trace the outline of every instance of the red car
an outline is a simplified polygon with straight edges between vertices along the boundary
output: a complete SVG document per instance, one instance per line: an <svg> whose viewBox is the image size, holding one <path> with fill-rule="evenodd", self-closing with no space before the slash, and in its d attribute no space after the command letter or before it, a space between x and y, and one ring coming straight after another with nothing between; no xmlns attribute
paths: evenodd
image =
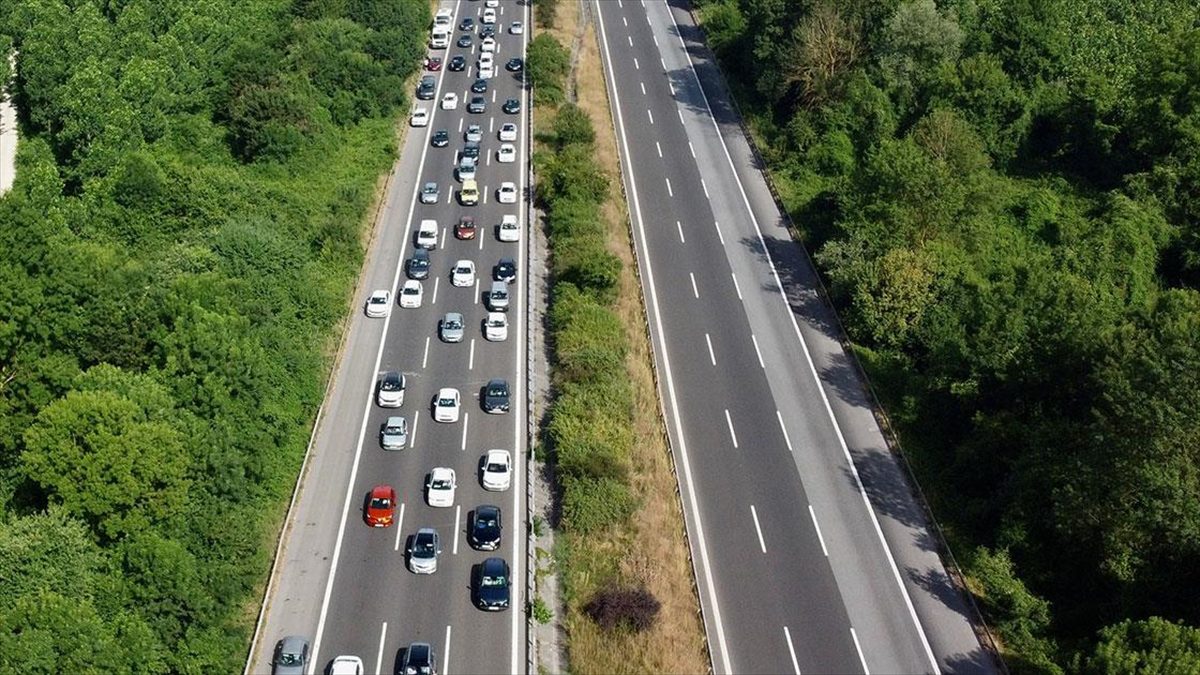
<svg viewBox="0 0 1200 675"><path fill-rule="evenodd" d="M456 238L463 240L475 239L477 230L474 217L470 216L462 216L456 225L454 231Z"/></svg>
<svg viewBox="0 0 1200 675"><path fill-rule="evenodd" d="M427 56L425 60L425 66L428 71L438 71L441 69L443 61L441 57L435 56Z"/></svg>
<svg viewBox="0 0 1200 675"><path fill-rule="evenodd" d="M396 503L396 491L389 485L378 485L373 488L369 497L365 517L366 523L373 527L388 527L393 523Z"/></svg>

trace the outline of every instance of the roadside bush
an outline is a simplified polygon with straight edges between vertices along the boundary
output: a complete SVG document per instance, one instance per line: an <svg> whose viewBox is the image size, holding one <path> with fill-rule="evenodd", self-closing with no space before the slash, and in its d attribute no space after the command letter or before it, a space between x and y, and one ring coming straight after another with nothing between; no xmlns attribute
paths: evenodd
<svg viewBox="0 0 1200 675"><path fill-rule="evenodd" d="M620 377L624 372L624 363L628 347L620 319L610 310L592 299L575 303L568 318L564 321L562 311L554 311L555 335L557 360L556 367L558 378L565 381L584 382Z"/></svg>
<svg viewBox="0 0 1200 675"><path fill-rule="evenodd" d="M980 546L968 559L966 566L968 572L984 586L979 594L988 614L1006 638L1006 650L1017 656L1032 669L1044 673L1063 672L1053 661L1057 650L1054 641L1045 637L1050 621L1050 607L1048 602L1032 593L1018 577L1007 550L991 551Z"/></svg>
<svg viewBox="0 0 1200 675"><path fill-rule="evenodd" d="M562 477L624 479L628 472L628 465L633 443L633 435L628 422L629 408L610 404L606 398L610 387L580 386L574 385L563 389L554 404L552 417L547 429L554 448L559 473Z"/></svg>
<svg viewBox="0 0 1200 675"><path fill-rule="evenodd" d="M558 7L560 0L533 0L534 3L535 17L539 25L545 28L549 28L553 26L555 22Z"/></svg>
<svg viewBox="0 0 1200 675"><path fill-rule="evenodd" d="M610 303L615 299L621 268L621 261L607 249L604 235L599 232L584 234L562 238L556 241L556 252L553 258L553 268L559 281L570 283L582 290L592 293L598 300L606 304Z"/></svg>
<svg viewBox="0 0 1200 675"><path fill-rule="evenodd" d="M563 476L560 480L563 490L562 524L566 530L580 534L595 533L625 521L636 510L637 502L627 486L622 482L608 478L594 479Z"/></svg>
<svg viewBox="0 0 1200 675"><path fill-rule="evenodd" d="M600 222L600 212L597 204L588 200L569 198L559 198L554 202L552 211L548 215L547 220L552 247L556 243L558 238L584 233L601 233L603 228ZM554 246L556 255L559 251L559 247Z"/></svg>
<svg viewBox="0 0 1200 675"><path fill-rule="evenodd" d="M528 44L525 73L534 92L534 101L536 105L556 105L564 100L565 94L565 79L570 67L570 53L554 37L547 33L541 33Z"/></svg>
<svg viewBox="0 0 1200 675"><path fill-rule="evenodd" d="M581 144L591 147L595 140L595 131L590 118L583 110L573 103L566 103L560 106L554 120L553 129L555 145L560 149L573 144Z"/></svg>
<svg viewBox="0 0 1200 675"><path fill-rule="evenodd" d="M631 587L612 585L601 590L585 605L584 610L598 625L607 630L623 628L637 632L645 631L652 627L661 607L660 603L650 591L643 586Z"/></svg>

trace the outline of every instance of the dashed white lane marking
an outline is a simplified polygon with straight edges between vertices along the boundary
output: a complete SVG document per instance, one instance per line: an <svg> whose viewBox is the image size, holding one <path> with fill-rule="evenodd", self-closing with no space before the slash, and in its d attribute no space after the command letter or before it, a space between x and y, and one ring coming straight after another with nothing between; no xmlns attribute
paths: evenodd
<svg viewBox="0 0 1200 675"><path fill-rule="evenodd" d="M670 93L673 97L675 95L675 91L672 83L668 80L668 85Z"/></svg>
<svg viewBox="0 0 1200 675"><path fill-rule="evenodd" d="M443 226L440 247L444 249L446 243L448 228Z"/></svg>
<svg viewBox="0 0 1200 675"><path fill-rule="evenodd" d="M665 62L661 56L660 57L660 63L663 71L666 71L667 69L665 65Z"/></svg>
<svg viewBox="0 0 1200 675"><path fill-rule="evenodd" d="M865 675L870 675L870 671L866 663L864 655L855 630L852 626L850 630L854 644L861 662Z"/></svg>
<svg viewBox="0 0 1200 675"><path fill-rule="evenodd" d="M757 516L755 507L751 504L750 508L752 517L760 545L762 553L766 553L765 543Z"/></svg>
<svg viewBox="0 0 1200 675"><path fill-rule="evenodd" d="M415 445L416 431L420 416L415 414L413 418L413 423L409 435L409 447L414 449Z"/></svg>
<svg viewBox="0 0 1200 675"><path fill-rule="evenodd" d="M649 118L650 124L653 125L654 123L654 119L651 110L647 109L647 113Z"/></svg>
<svg viewBox="0 0 1200 675"><path fill-rule="evenodd" d="M473 364L475 352L475 340L473 337L470 342L469 357L468 370L473 370Z"/></svg>
<svg viewBox="0 0 1200 675"><path fill-rule="evenodd" d="M763 361L762 357L756 338L754 334L751 335L757 358L761 368L765 369L765 365Z"/></svg>
<svg viewBox="0 0 1200 675"><path fill-rule="evenodd" d="M447 625L446 630L446 634L444 646L443 666L442 673L447 675L449 674L449 670L448 666L450 651L451 626Z"/></svg>
<svg viewBox="0 0 1200 675"><path fill-rule="evenodd" d="M731 277L733 281L735 287L735 291L739 300L744 299L740 290L740 286L737 280L736 275L731 273Z"/></svg>
<svg viewBox="0 0 1200 675"><path fill-rule="evenodd" d="M690 278L693 291L694 297L698 299L699 297L698 293L698 289L695 278L693 273L689 273Z"/></svg>
<svg viewBox="0 0 1200 675"><path fill-rule="evenodd" d="M640 70L640 66L637 58L634 58L633 60L635 68Z"/></svg>
<svg viewBox="0 0 1200 675"><path fill-rule="evenodd" d="M459 523L461 515L461 504L455 506L454 530L452 555L458 555L459 535Z"/></svg>
<svg viewBox="0 0 1200 675"><path fill-rule="evenodd" d="M790 653L795 675L801 675L794 647L791 639L790 632L787 626L784 626L785 639Z"/></svg>
<svg viewBox="0 0 1200 675"><path fill-rule="evenodd" d="M694 147L691 141L689 141L688 144L689 150L691 155L693 159L696 159L696 154L694 148Z"/></svg>
<svg viewBox="0 0 1200 675"><path fill-rule="evenodd" d="M808 509L820 544L824 555L828 558L828 553L815 512L812 505L809 504Z"/></svg>
<svg viewBox="0 0 1200 675"><path fill-rule="evenodd" d="M709 192L705 182L702 178L701 181L702 188L706 197L706 198L710 198Z"/></svg>
<svg viewBox="0 0 1200 675"><path fill-rule="evenodd" d="M730 414L728 410L729 409L725 409L725 415L727 422L732 441L733 446L735 449L738 448L738 444L736 434L732 423Z"/></svg>
<svg viewBox="0 0 1200 675"><path fill-rule="evenodd" d="M790 437L787 431L781 412L777 408L777 417L784 437L785 443L790 451L794 450L790 441Z"/></svg>
<svg viewBox="0 0 1200 675"><path fill-rule="evenodd" d="M473 288L474 298L474 304L479 304L480 295L481 295L479 288L480 283L478 277Z"/></svg>
<svg viewBox="0 0 1200 675"><path fill-rule="evenodd" d="M645 82L640 82L641 91L643 95L647 95L646 89L644 83Z"/></svg>
<svg viewBox="0 0 1200 675"><path fill-rule="evenodd" d="M708 350L710 357L710 361L711 365L715 366L715 355L711 341L710 334L706 333L705 338Z"/></svg>
<svg viewBox="0 0 1200 675"><path fill-rule="evenodd" d="M671 184L669 178L665 178L667 189L669 196L673 197L673 192Z"/></svg>
<svg viewBox="0 0 1200 675"><path fill-rule="evenodd" d="M387 626L387 622L383 621L381 627L379 646L377 656L377 664L374 672L382 672L382 664Z"/></svg>
<svg viewBox="0 0 1200 675"><path fill-rule="evenodd" d="M403 527L402 527L405 509L405 503L401 503L400 507L400 511L397 522L394 526L396 529L396 535L394 547L394 551L399 551L401 540L403 536Z"/></svg>
<svg viewBox="0 0 1200 675"><path fill-rule="evenodd" d="M435 283L432 295L431 304L436 304L439 286L440 284L440 277L435 277Z"/></svg>
<svg viewBox="0 0 1200 675"><path fill-rule="evenodd" d="M467 437L468 433L469 413L463 413L463 428L460 449L461 450L465 451Z"/></svg>
<svg viewBox="0 0 1200 675"><path fill-rule="evenodd" d="M627 36L628 43L631 48L633 45L632 37L631 36Z"/></svg>
<svg viewBox="0 0 1200 675"><path fill-rule="evenodd" d="M677 228L679 236L681 243L685 243L685 239L680 221L677 220Z"/></svg>
<svg viewBox="0 0 1200 675"><path fill-rule="evenodd" d="M422 363L422 369L426 369L430 343L430 339L427 335Z"/></svg>
<svg viewBox="0 0 1200 675"><path fill-rule="evenodd" d="M652 38L655 45L657 47L659 43L658 42L656 35L652 35Z"/></svg>
<svg viewBox="0 0 1200 675"><path fill-rule="evenodd" d="M626 17L622 17L623 24L626 28L628 25L627 19Z"/></svg>
<svg viewBox="0 0 1200 675"><path fill-rule="evenodd" d="M656 141L656 148L658 156L662 159L663 155L660 143Z"/></svg>
<svg viewBox="0 0 1200 675"><path fill-rule="evenodd" d="M720 226L719 227L719 222L714 220L714 225L717 231L721 244L724 245L724 241Z"/></svg>

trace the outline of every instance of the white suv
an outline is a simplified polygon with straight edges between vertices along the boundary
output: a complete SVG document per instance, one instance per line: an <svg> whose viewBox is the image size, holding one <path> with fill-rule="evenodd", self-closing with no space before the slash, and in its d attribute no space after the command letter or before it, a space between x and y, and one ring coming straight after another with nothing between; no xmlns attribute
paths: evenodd
<svg viewBox="0 0 1200 675"><path fill-rule="evenodd" d="M416 234L416 246L423 249L432 250L437 248L438 238L438 225L436 220L430 219L425 219L420 222L418 230Z"/></svg>

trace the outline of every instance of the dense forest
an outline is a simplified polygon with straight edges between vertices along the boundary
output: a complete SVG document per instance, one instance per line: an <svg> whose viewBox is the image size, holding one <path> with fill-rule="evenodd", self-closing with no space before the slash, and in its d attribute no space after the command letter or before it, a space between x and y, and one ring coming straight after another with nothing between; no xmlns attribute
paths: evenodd
<svg viewBox="0 0 1200 675"><path fill-rule="evenodd" d="M862 360L901 434L903 446L1016 671L1196 672L1200 665L1200 447L1200 11L1193 0L704 0L697 9L725 70L748 74L731 82L787 207L818 264Z"/></svg>
<svg viewBox="0 0 1200 675"><path fill-rule="evenodd" d="M23 129L15 189L0 200L0 635L0 672L76 673L241 672L281 518L302 458L363 252L363 219L379 178L393 163L397 107L407 106L405 79L420 65L429 4L378 0L8 0L0 4L0 43L19 50L14 92Z"/></svg>

